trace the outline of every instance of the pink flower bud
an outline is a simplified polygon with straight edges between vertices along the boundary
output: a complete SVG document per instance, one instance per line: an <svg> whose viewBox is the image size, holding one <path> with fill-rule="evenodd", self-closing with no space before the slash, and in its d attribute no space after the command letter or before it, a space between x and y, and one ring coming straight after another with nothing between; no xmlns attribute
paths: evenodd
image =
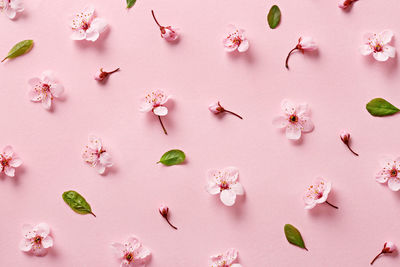
<svg viewBox="0 0 400 267"><path fill-rule="evenodd" d="M346 144L349 142L350 137L350 133L346 132L348 131L342 130L340 133L340 137L342 141Z"/></svg>
<svg viewBox="0 0 400 267"><path fill-rule="evenodd" d="M178 31L170 26L166 26L168 27L162 27L160 28L161 32L161 36L167 41L174 41L178 39L179 35L177 32Z"/></svg>
<svg viewBox="0 0 400 267"><path fill-rule="evenodd" d="M168 206L167 206L163 204L159 207L159 211L160 213L163 217L167 217L169 209Z"/></svg>
<svg viewBox="0 0 400 267"><path fill-rule="evenodd" d="M214 103L210 105L209 104L209 109L212 113L217 114L218 114L224 111L224 108L219 104L221 103L218 102Z"/></svg>
<svg viewBox="0 0 400 267"><path fill-rule="evenodd" d="M99 71L98 70L94 76L94 79L98 81L102 81L106 79L109 75L118 71L119 71L119 68L116 69L110 72L103 71L103 69L102 67Z"/></svg>
<svg viewBox="0 0 400 267"><path fill-rule="evenodd" d="M340 7L338 8L346 9L350 6L355 2L358 0L341 0L341 1L338 6Z"/></svg>
<svg viewBox="0 0 400 267"><path fill-rule="evenodd" d="M384 246L383 250L381 251L384 253L391 253L395 251L396 249L396 248L395 244L389 241L385 243Z"/></svg>
<svg viewBox="0 0 400 267"><path fill-rule="evenodd" d="M298 43L297 48L303 52L304 51L312 51L317 49L317 45L316 44L313 40L312 37L300 37Z"/></svg>

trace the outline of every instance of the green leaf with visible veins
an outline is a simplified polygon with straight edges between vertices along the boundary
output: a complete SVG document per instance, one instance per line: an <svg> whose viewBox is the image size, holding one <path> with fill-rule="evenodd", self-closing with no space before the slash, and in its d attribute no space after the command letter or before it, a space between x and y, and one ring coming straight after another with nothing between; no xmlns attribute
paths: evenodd
<svg viewBox="0 0 400 267"><path fill-rule="evenodd" d="M290 224L286 224L284 227L284 229L285 235L289 243L290 243L301 248L308 250L305 246L303 239L300 233L297 228Z"/></svg>
<svg viewBox="0 0 400 267"><path fill-rule="evenodd" d="M180 150L174 149L175 150L171 150L163 154L159 162L157 163L161 163L168 166L175 165L182 163L185 159L186 157L184 152Z"/></svg>
<svg viewBox="0 0 400 267"><path fill-rule="evenodd" d="M71 190L67 191L62 194L62 197L66 204L69 205L72 210L79 214L91 214L95 217L97 216L93 213L89 204L85 199L85 198L75 191Z"/></svg>
<svg viewBox="0 0 400 267"><path fill-rule="evenodd" d="M130 8L134 6L136 2L136 0L126 0L127 4L127 8Z"/></svg>
<svg viewBox="0 0 400 267"><path fill-rule="evenodd" d="M376 116L381 116L379 117L385 116L392 115L400 111L399 109L384 99L380 98L374 98L376 99L372 99L368 104L367 102L366 108L371 115Z"/></svg>
<svg viewBox="0 0 400 267"><path fill-rule="evenodd" d="M24 54L30 51L33 45L33 40L25 40L18 43L12 47L8 54L1 62L5 61L7 59L15 58Z"/></svg>
<svg viewBox="0 0 400 267"><path fill-rule="evenodd" d="M267 17L268 23L271 29L274 29L279 25L281 17L281 12L278 6L277 5L273 5L270 10Z"/></svg>

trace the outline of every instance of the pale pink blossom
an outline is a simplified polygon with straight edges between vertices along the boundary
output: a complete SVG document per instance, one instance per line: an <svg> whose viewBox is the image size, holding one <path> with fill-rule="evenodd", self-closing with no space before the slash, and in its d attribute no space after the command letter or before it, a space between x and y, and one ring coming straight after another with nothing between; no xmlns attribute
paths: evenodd
<svg viewBox="0 0 400 267"><path fill-rule="evenodd" d="M41 102L43 107L48 110L51 108L53 98L60 98L64 91L64 88L58 81L55 77L53 71L44 71L40 77L36 77L29 80L28 82L30 86L29 97L31 101L36 102Z"/></svg>
<svg viewBox="0 0 400 267"><path fill-rule="evenodd" d="M228 32L226 36L223 40L223 44L227 52L232 52L236 50L240 52L245 52L248 50L249 46L249 42L246 37L244 33L245 31L233 25L229 25L229 27Z"/></svg>
<svg viewBox="0 0 400 267"><path fill-rule="evenodd" d="M386 61L389 57L394 59L396 51L394 47L389 44L393 37L393 32L389 30L386 30L378 34L371 33L367 33L364 37L364 44L360 47L360 51L362 55L369 55L372 53L374 58L378 61Z"/></svg>
<svg viewBox="0 0 400 267"><path fill-rule="evenodd" d="M116 255L121 262L121 267L145 266L151 254L150 250L143 246L137 237L132 236L124 243L112 243L111 245Z"/></svg>
<svg viewBox="0 0 400 267"><path fill-rule="evenodd" d="M95 10L93 6L87 6L82 12L77 13L73 16L71 25L73 32L71 36L71 40L83 40L85 39L89 41L95 41L99 38L100 34L106 30L107 26L106 20L99 18L95 18Z"/></svg>
<svg viewBox="0 0 400 267"><path fill-rule="evenodd" d="M107 168L111 167L113 164L112 159L110 155L106 150L102 144L102 143L101 139L93 135L89 135L89 142L84 148L82 153L82 157L86 163L97 169L97 170L99 174L103 174Z"/></svg>
<svg viewBox="0 0 400 267"><path fill-rule="evenodd" d="M16 168L22 165L22 160L18 157L15 154L12 147L9 145L4 148L2 153L0 155L0 160L1 164L0 167L0 172L4 172L7 176L12 177L16 176L15 175L15 168Z"/></svg>
<svg viewBox="0 0 400 267"><path fill-rule="evenodd" d="M154 90L146 95L142 100L141 106L140 107L140 111L143 112L148 112L152 111L158 117L165 134L167 134L167 132L162 122L161 118L162 116L166 116L168 113L168 108L164 106L170 98L171 97L164 92L165 91L159 90Z"/></svg>
<svg viewBox="0 0 400 267"><path fill-rule="evenodd" d="M169 210L168 206L167 206L163 204L159 207L159 212L162 216L168 223L170 226L176 230L177 230L177 227L172 224L169 220Z"/></svg>
<svg viewBox="0 0 400 267"><path fill-rule="evenodd" d="M303 199L305 203L305 209L310 209L314 208L317 204L326 203L332 207L338 209L338 207L333 205L327 201L328 196L331 190L331 182L326 180L323 178L317 178L307 189L304 194Z"/></svg>
<svg viewBox="0 0 400 267"><path fill-rule="evenodd" d="M41 223L35 226L33 226L28 224L24 224L22 230L23 239L20 244L20 250L26 252L31 253L37 256L44 256L53 245L53 240L50 235L50 230L49 226L45 223Z"/></svg>
<svg viewBox="0 0 400 267"><path fill-rule="evenodd" d="M233 115L241 119L244 119L241 116L236 113L226 109L225 108L221 106L220 101L213 103L209 105L209 109L212 113L217 115L218 114L223 113L225 112Z"/></svg>
<svg viewBox="0 0 400 267"><path fill-rule="evenodd" d="M350 133L344 130L343 129L340 133L340 137L342 141L354 155L359 156L358 153L354 152L350 146Z"/></svg>
<svg viewBox="0 0 400 267"><path fill-rule="evenodd" d="M309 111L308 104L303 103L296 105L290 101L286 99L284 99L281 104L282 112L283 110L284 115L275 117L272 124L279 128L286 128L286 137L291 140L296 140L300 139L302 132L310 132L314 129L314 125L309 116Z"/></svg>
<svg viewBox="0 0 400 267"><path fill-rule="evenodd" d="M288 54L285 64L286 68L289 69L288 61L293 52L298 51L302 52L304 54L305 51L313 51L318 49L316 42L314 41L312 37L311 37L305 36L307 37L300 37L298 41L298 43Z"/></svg>
<svg viewBox="0 0 400 267"><path fill-rule="evenodd" d="M153 9L152 11L152 15L154 19L159 28L161 33L161 37L165 39L167 41L171 41L169 42L175 41L177 40L179 36L178 31L177 29L172 27L173 26L164 26L160 25L160 24L156 18Z"/></svg>
<svg viewBox="0 0 400 267"><path fill-rule="evenodd" d="M231 206L235 203L237 195L243 195L244 191L242 185L238 182L239 170L235 167L228 167L221 170L209 170L208 175L208 183L206 189L209 193L213 195L220 194L220 201L227 206Z"/></svg>
<svg viewBox="0 0 400 267"><path fill-rule="evenodd" d="M210 261L211 259L211 263L210 267L241 267L241 264L236 263L238 258L238 252L236 249L232 248L223 253L217 254L218 255L211 256Z"/></svg>
<svg viewBox="0 0 400 267"><path fill-rule="evenodd" d="M354 2L359 1L357 0L341 0L339 3L339 8L346 9L351 6Z"/></svg>
<svg viewBox="0 0 400 267"><path fill-rule="evenodd" d="M112 71L108 72L104 71L103 68L99 68L101 69L95 73L94 78L96 80L100 82L105 80L109 75L118 71L119 71L119 68L116 69Z"/></svg>
<svg viewBox="0 0 400 267"><path fill-rule="evenodd" d="M377 173L376 177L376 181L380 183L384 183L388 182L388 187L393 191L399 191L400 189L400 157L398 157L393 160L389 157L385 156L380 160L381 170Z"/></svg>
<svg viewBox="0 0 400 267"><path fill-rule="evenodd" d="M17 13L22 12L24 11L23 2L23 0L0 0L0 11L3 11L10 19L14 19L15 18Z"/></svg>
<svg viewBox="0 0 400 267"><path fill-rule="evenodd" d="M384 246L381 252L374 258L370 264L370 265L374 265L373 264L377 259L379 257L384 254L391 253L392 253L397 250L397 249L394 243L389 241L384 243Z"/></svg>

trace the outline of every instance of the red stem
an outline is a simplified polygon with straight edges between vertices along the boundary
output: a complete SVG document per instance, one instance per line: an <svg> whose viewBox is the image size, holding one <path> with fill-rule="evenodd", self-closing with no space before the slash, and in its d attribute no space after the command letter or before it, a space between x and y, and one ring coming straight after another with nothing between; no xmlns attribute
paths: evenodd
<svg viewBox="0 0 400 267"><path fill-rule="evenodd" d="M167 217L164 217L170 226L176 230L177 230L177 227L176 227L171 223Z"/></svg>
<svg viewBox="0 0 400 267"><path fill-rule="evenodd" d="M152 14L153 17L157 25L161 28L162 27L159 23L156 18L153 10L151 10Z"/></svg>
<svg viewBox="0 0 400 267"><path fill-rule="evenodd" d="M294 51L298 49L297 45L296 47L291 50L288 54L288 56L287 56L285 65L287 69L289 69L288 62L291 55Z"/></svg>
<svg viewBox="0 0 400 267"><path fill-rule="evenodd" d="M381 252L371 261L370 265L374 265L373 264L376 260L377 258L383 254L383 252Z"/></svg>
<svg viewBox="0 0 400 267"><path fill-rule="evenodd" d="M325 201L325 203L336 209L340 209L338 207L332 204L327 201Z"/></svg>
<svg viewBox="0 0 400 267"><path fill-rule="evenodd" d="M354 155L359 156L359 154L353 151L350 146L349 143L346 143L346 144L348 148Z"/></svg>
<svg viewBox="0 0 400 267"><path fill-rule="evenodd" d="M120 70L120 68L118 68L110 72L107 72L107 74L111 74L116 72Z"/></svg>
<svg viewBox="0 0 400 267"><path fill-rule="evenodd" d="M231 111L224 109L224 112L226 112L235 116L243 120L243 118L239 115Z"/></svg>
<svg viewBox="0 0 400 267"><path fill-rule="evenodd" d="M167 132L164 126L160 116L158 116L159 120L165 134L166 136L167 134Z"/></svg>
<svg viewBox="0 0 400 267"><path fill-rule="evenodd" d="M92 212L89 213L91 214L95 217L97 216Z"/></svg>

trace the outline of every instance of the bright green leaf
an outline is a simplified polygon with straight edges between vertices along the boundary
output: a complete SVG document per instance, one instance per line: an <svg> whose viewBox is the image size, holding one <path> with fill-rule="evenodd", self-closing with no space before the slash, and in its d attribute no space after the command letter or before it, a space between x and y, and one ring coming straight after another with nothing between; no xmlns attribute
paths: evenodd
<svg viewBox="0 0 400 267"><path fill-rule="evenodd" d="M271 29L274 29L279 25L281 17L281 12L278 6L277 5L273 5L270 10L267 17L268 23Z"/></svg>
<svg viewBox="0 0 400 267"><path fill-rule="evenodd" d="M159 162L157 163L161 163L167 166L176 165L182 163L185 159L186 157L184 152L180 150L171 150L163 154Z"/></svg>
<svg viewBox="0 0 400 267"><path fill-rule="evenodd" d="M136 2L136 0L126 0L127 4L127 8L130 8L134 6Z"/></svg>
<svg viewBox="0 0 400 267"><path fill-rule="evenodd" d="M22 41L13 46L11 50L10 50L8 54L1 62L5 61L7 59L15 58L24 54L30 51L33 45L33 40L26 40Z"/></svg>
<svg viewBox="0 0 400 267"><path fill-rule="evenodd" d="M70 190L72 191L67 191L63 193L62 197L66 204L69 205L72 210L79 214L91 214L95 217L97 216L93 213L89 204L85 199L85 198L75 191Z"/></svg>
<svg viewBox="0 0 400 267"><path fill-rule="evenodd" d="M366 108L371 115L376 116L381 116L379 117L385 116L392 115L400 111L399 109L387 101L381 98L374 98L376 99L372 99L368 104L367 102Z"/></svg>
<svg viewBox="0 0 400 267"><path fill-rule="evenodd" d="M296 229L293 225L287 224L284 227L284 229L285 235L289 243L290 243L301 248L308 250L305 246L303 239L300 233L297 228Z"/></svg>

